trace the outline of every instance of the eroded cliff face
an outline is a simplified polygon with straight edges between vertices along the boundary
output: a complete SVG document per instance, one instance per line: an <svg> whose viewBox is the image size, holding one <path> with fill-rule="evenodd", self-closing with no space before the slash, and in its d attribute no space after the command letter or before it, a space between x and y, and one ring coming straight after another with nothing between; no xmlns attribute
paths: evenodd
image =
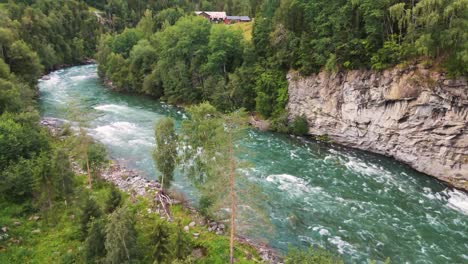
<svg viewBox="0 0 468 264"><path fill-rule="evenodd" d="M337 143L390 156L408 164L415 169L450 183L454 186L468 190L468 87L466 78L450 79L441 73L425 69L419 66L413 66L403 70L395 68L380 72L359 70L330 74L324 72L306 77L294 72L288 73L289 87L289 101L287 107L289 118L303 115L308 119L310 135L327 135L332 140Z"/></svg>

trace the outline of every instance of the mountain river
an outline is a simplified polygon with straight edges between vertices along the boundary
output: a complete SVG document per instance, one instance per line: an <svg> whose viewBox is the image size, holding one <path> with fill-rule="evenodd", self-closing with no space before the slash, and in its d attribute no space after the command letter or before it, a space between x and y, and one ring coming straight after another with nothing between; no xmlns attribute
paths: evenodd
<svg viewBox="0 0 468 264"><path fill-rule="evenodd" d="M261 212L245 209L240 218L242 235L265 243L282 252L286 252L289 246L306 248L312 245L319 245L343 257L347 263L365 263L369 260L383 261L388 257L395 263L468 263L468 195L463 192L449 189L434 179L420 173L393 159L332 144L321 143L310 139L295 138L285 135L258 131L251 129L241 143L245 149L244 157L251 165L244 172L264 198L249 201L243 207L261 208ZM146 97L117 93L104 88L96 72L96 64L68 68L50 73L48 80L39 80L41 116L76 121L85 114L89 134L106 146L111 157L129 168L141 171L144 176L150 178L158 177L151 156L151 152L154 147L154 123L165 115L174 118L178 125L186 116L181 109ZM184 174L178 171L175 176L173 187L184 194L195 203L197 194Z"/></svg>

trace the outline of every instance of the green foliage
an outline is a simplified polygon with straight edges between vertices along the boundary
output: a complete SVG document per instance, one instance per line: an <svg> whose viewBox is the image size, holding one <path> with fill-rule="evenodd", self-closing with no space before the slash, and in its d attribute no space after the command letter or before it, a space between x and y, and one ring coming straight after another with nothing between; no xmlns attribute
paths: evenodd
<svg viewBox="0 0 468 264"><path fill-rule="evenodd" d="M134 214L125 206L123 206L114 211L109 217L105 230L106 230L106 235L105 248L107 252L106 259L106 263L131 263L136 256L136 245L137 234L134 225Z"/></svg>
<svg viewBox="0 0 468 264"><path fill-rule="evenodd" d="M257 79L255 89L257 93L256 102L256 110L265 117L271 117L275 113L282 112L285 106L288 97L284 95L287 94L287 83L285 77L282 73L278 71L270 70L271 71L266 71L260 74Z"/></svg>
<svg viewBox="0 0 468 264"><path fill-rule="evenodd" d="M281 133L288 133L290 130L288 126L288 114L285 112L281 114L274 118L272 118L270 128L273 132L274 131Z"/></svg>
<svg viewBox="0 0 468 264"><path fill-rule="evenodd" d="M396 64L400 62L404 56L403 51L403 47L397 43L394 37L386 42L385 40L383 47L381 48L372 56L371 61L372 69L378 70L382 70Z"/></svg>
<svg viewBox="0 0 468 264"><path fill-rule="evenodd" d="M34 194L33 187L34 178L33 177L33 173L35 165L35 161L30 159L24 159L22 158L17 161L11 165L7 167L0 172L0 196L5 200L19 203L27 201L33 198Z"/></svg>
<svg viewBox="0 0 468 264"><path fill-rule="evenodd" d="M157 168L161 174L160 177L160 181L163 188L169 188L171 184L173 177L173 173L175 168L177 156L177 136L175 130L174 121L170 118L163 118L157 122L155 129L155 133L156 147L153 153L153 158Z"/></svg>
<svg viewBox="0 0 468 264"><path fill-rule="evenodd" d="M205 18L189 16L179 19L174 26L167 27L162 31L157 33L154 38L158 43L159 48L158 52L160 57L156 66L160 69L161 79L163 84L165 96L170 103L180 103L182 102L191 103L199 101L201 96L202 76L202 64L206 61L207 55L207 46L209 39L211 25Z"/></svg>
<svg viewBox="0 0 468 264"><path fill-rule="evenodd" d="M111 44L112 52L122 55L124 58L128 58L130 54L130 52L134 45L138 43L138 41L143 37L143 33L140 30L136 29L125 29L122 33L115 36Z"/></svg>
<svg viewBox="0 0 468 264"><path fill-rule="evenodd" d="M107 152L104 146L100 144L96 143L91 143L87 148L87 157L89 164L90 169L95 179L97 178L102 168L106 165L108 161L107 156ZM84 162L82 168L86 169L86 165Z"/></svg>
<svg viewBox="0 0 468 264"><path fill-rule="evenodd" d="M133 46L130 56L130 70L132 74L133 79L133 83L132 88L138 91L142 91L143 81L147 75L151 73L153 69L153 65L156 61L157 57L157 53L155 49L151 45L148 40L142 39L144 40L139 41L137 45Z"/></svg>
<svg viewBox="0 0 468 264"><path fill-rule="evenodd" d="M17 112L21 109L22 105L20 94L18 88L13 82L2 79L0 79L0 114L1 114L8 111L9 112Z"/></svg>
<svg viewBox="0 0 468 264"><path fill-rule="evenodd" d="M341 259L322 249L311 248L307 251L302 251L295 249L289 250L288 254L285 259L285 264L342 264L344 263Z"/></svg>
<svg viewBox="0 0 468 264"><path fill-rule="evenodd" d="M2 146L0 149L0 170L2 170L12 162L14 162L22 158L29 159L43 151L49 150L49 142L44 132L43 132L37 127L38 117L37 113L26 113L14 114L6 113L0 116L0 145Z"/></svg>
<svg viewBox="0 0 468 264"><path fill-rule="evenodd" d="M308 133L308 124L307 119L303 116L296 116L293 120L290 125L290 130L292 134L300 136L305 135Z"/></svg>
<svg viewBox="0 0 468 264"><path fill-rule="evenodd" d="M37 80L41 73L43 69L42 65L40 63L39 58L35 52L22 40L19 40L12 43L7 54L7 59L10 65L10 70L29 84L34 84Z"/></svg>

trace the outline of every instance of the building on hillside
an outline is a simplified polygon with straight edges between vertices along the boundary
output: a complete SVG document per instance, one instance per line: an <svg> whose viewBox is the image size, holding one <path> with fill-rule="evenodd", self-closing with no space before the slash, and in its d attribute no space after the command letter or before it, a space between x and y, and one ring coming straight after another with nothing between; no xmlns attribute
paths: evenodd
<svg viewBox="0 0 468 264"><path fill-rule="evenodd" d="M224 22L227 16L226 17L226 12L221 12L203 11L195 11L196 15L205 17L206 18L210 20L210 22L218 23L223 22Z"/></svg>
<svg viewBox="0 0 468 264"><path fill-rule="evenodd" d="M226 17L224 21L225 24L235 23L246 22L250 22L251 20L249 16L226 16Z"/></svg>

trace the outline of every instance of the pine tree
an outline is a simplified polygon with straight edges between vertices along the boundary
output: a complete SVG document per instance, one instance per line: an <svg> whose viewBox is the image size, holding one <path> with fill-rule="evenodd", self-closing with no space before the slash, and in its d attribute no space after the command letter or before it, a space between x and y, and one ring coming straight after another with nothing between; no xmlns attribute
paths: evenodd
<svg viewBox="0 0 468 264"><path fill-rule="evenodd" d="M153 153L153 158L156 165L161 174L160 179L161 185L163 189L165 183L168 189L171 183L176 162L177 154L177 139L174 127L174 121L170 118L163 118L156 124L155 131L156 147Z"/></svg>
<svg viewBox="0 0 468 264"><path fill-rule="evenodd" d="M109 221L106 226L106 235L105 248L107 252L106 258L106 262L114 264L127 263L131 263L135 255L137 239L137 234L134 225L134 217L131 211L125 206L124 207L120 207L109 216Z"/></svg>
<svg viewBox="0 0 468 264"><path fill-rule="evenodd" d="M151 239L153 245L153 251L152 255L155 263L163 263L169 260L171 254L170 241L170 234L168 226L164 222L160 221L156 223L155 228L152 234Z"/></svg>
<svg viewBox="0 0 468 264"><path fill-rule="evenodd" d="M89 229L88 236L85 242L85 254L87 263L100 263L106 255L105 242L106 235L105 230L105 224L104 219L98 218L93 220L91 224Z"/></svg>
<svg viewBox="0 0 468 264"><path fill-rule="evenodd" d="M94 219L95 219L99 218L102 214L101 210L95 201L91 197L87 196L83 206L81 210L80 227L81 234L83 238L86 238L88 231L89 223Z"/></svg>

